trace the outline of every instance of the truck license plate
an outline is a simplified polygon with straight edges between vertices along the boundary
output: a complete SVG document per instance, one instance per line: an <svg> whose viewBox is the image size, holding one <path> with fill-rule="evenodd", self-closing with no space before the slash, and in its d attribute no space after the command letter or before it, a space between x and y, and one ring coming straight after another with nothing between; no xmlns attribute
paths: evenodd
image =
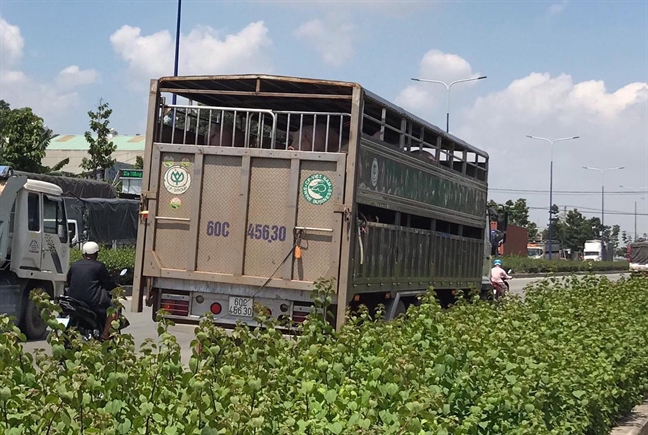
<svg viewBox="0 0 648 435"><path fill-rule="evenodd" d="M253 317L253 298L231 297L229 299L229 314L232 315L242 317Z"/></svg>

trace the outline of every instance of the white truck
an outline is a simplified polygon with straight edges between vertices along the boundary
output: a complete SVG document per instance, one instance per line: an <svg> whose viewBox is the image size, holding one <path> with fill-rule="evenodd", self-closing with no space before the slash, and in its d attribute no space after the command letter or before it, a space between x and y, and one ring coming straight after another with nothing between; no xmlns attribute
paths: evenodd
<svg viewBox="0 0 648 435"><path fill-rule="evenodd" d="M7 314L14 317L16 322L29 339L35 340L44 338L47 327L34 303L29 297L30 290L41 289L53 297L62 295L69 266L69 238L66 215L61 188L53 184L15 175L10 167L0 165L0 314Z"/></svg>
<svg viewBox="0 0 648 435"><path fill-rule="evenodd" d="M604 243L600 240L587 240L584 245L584 250L583 259L586 261L603 261L605 256Z"/></svg>

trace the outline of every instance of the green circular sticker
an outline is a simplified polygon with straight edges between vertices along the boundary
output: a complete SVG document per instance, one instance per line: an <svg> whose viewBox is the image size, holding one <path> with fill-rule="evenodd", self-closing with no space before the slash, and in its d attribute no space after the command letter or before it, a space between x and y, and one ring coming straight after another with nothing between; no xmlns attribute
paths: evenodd
<svg viewBox="0 0 648 435"><path fill-rule="evenodd" d="M175 197L170 200L170 207L173 209L179 209L182 203L180 198L176 197Z"/></svg>
<svg viewBox="0 0 648 435"><path fill-rule="evenodd" d="M330 179L324 175L320 174L313 174L304 180L302 187L302 192L305 199L311 204L320 205L326 203L331 198L333 190L333 185Z"/></svg>

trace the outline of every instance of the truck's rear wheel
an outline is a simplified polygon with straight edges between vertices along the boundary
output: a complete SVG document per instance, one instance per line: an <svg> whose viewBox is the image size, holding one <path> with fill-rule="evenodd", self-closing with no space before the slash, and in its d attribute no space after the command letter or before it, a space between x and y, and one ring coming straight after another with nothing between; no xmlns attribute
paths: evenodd
<svg viewBox="0 0 648 435"><path fill-rule="evenodd" d="M399 300L397 304L392 318L386 320L391 320L396 318L402 314L406 314L408 306L405 302L404 300L399 298ZM390 313L393 305L395 301L395 299L391 299L388 303L385 308L386 309L386 313Z"/></svg>
<svg viewBox="0 0 648 435"><path fill-rule="evenodd" d="M45 338L47 329L47 324L42 318L37 306L31 298L27 297L27 301L22 319L22 329L29 340L41 340Z"/></svg>

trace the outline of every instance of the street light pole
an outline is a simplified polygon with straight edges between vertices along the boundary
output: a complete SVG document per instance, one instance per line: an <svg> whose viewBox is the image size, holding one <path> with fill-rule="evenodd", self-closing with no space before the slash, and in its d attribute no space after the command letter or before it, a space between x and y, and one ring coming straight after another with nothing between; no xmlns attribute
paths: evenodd
<svg viewBox="0 0 648 435"><path fill-rule="evenodd" d="M412 81L427 82L441 84L445 86L447 90L447 99L446 122L446 132L449 132L449 107L450 89L454 84L464 82L479 80L488 78L486 76L481 76L477 77L469 78L454 81L449 84L442 81L436 80L427 79L411 78Z"/></svg>
<svg viewBox="0 0 648 435"><path fill-rule="evenodd" d="M605 172L615 170L621 170L625 168L623 166L619 167L607 168L603 169L591 167L583 166L583 169L599 171L602 175L602 190L601 188L602 196L602 201L601 222L601 226L600 230L601 238L602 242L605 243L604 232L604 196ZM607 253L607 245L606 247L606 255Z"/></svg>
<svg viewBox="0 0 648 435"><path fill-rule="evenodd" d="M181 22L181 6L182 0L178 0L177 20L176 33L175 48L174 71L174 77L178 75L179 51L180 34ZM172 104L175 105L177 100L176 94L174 92L172 99Z"/></svg>
<svg viewBox="0 0 648 435"><path fill-rule="evenodd" d="M579 138L579 136L568 137L551 140L546 138L528 135L526 137L528 138L545 141L549 143L551 147L550 176L550 187L549 210L549 259L552 260L552 236L553 238L552 230L553 226L552 221L552 211L553 201L552 197L553 185L553 146L556 142L570 140L574 140Z"/></svg>
<svg viewBox="0 0 648 435"><path fill-rule="evenodd" d="M637 215L637 205L638 201L634 200L634 241L636 242L638 239ZM648 186L640 188L636 188L629 186L620 185L619 187L621 188L635 190L644 190L644 189L648 190ZM640 199L644 200L644 197Z"/></svg>

